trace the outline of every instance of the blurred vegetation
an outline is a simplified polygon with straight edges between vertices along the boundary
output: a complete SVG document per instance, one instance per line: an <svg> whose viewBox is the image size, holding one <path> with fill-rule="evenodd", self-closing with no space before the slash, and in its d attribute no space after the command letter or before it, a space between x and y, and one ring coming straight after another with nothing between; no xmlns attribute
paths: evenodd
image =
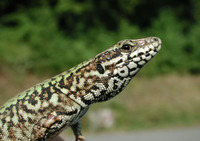
<svg viewBox="0 0 200 141"><path fill-rule="evenodd" d="M37 82L35 77L30 77L33 74L56 74L68 69L81 62L93 56L111 46L120 40L128 38L141 38L149 36L157 36L161 38L163 43L161 51L142 71L143 75L147 76L167 74L172 73L200 74L200 0L167 0L163 1L157 0L103 0L99 1L95 0L31 0L27 1L23 0L0 0L0 72L12 72L16 75L20 72L23 76L25 72L31 74L27 80L19 84L14 83L13 80L21 81L20 77L14 78L12 76L4 78L4 74L0 76L1 82L0 86L2 93L0 96L2 103L9 98L14 96L18 92L28 87L27 82L34 84L39 81L42 77ZM134 83L134 91L131 84L124 92L127 96L120 96L109 103L97 104L97 108L110 107L115 112L117 124L115 125L131 129L141 127L150 127L164 124L195 123L199 123L200 116L199 111L200 104L199 93L199 78L190 80L190 78L179 78L169 77L167 76L161 79L156 78L141 80L136 78L137 83ZM195 79L195 84L192 80ZM144 90L144 83L146 86Z"/></svg>
<svg viewBox="0 0 200 141"><path fill-rule="evenodd" d="M149 75L175 72L180 73L185 73L200 74L200 49L199 45L200 31L200 1L196 0L170 0L166 1L152 0L104 0L100 1L88 0L31 0L27 1L21 0L16 1L12 0L0 0L0 64L1 70L8 70L38 73L42 74L47 73L59 73L93 56L111 46L120 40L127 38L140 38L148 36L157 36L161 38L164 46L158 56L151 63L150 67L142 73Z"/></svg>

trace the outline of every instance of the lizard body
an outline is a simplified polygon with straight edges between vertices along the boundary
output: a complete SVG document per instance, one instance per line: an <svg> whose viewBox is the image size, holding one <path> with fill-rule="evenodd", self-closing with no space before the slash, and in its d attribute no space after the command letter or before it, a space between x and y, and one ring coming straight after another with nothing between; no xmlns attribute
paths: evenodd
<svg viewBox="0 0 200 141"><path fill-rule="evenodd" d="M13 141L43 141L52 139L55 136L68 127L72 127L77 140L84 140L84 138L81 134L80 127L80 120L87 111L91 104L108 100L120 93L143 66L154 57L161 47L161 40L156 37L147 37L149 38L135 39L129 39L123 40L92 58L74 67L73 68L34 86L22 92L3 105L0 109L0 140Z"/></svg>

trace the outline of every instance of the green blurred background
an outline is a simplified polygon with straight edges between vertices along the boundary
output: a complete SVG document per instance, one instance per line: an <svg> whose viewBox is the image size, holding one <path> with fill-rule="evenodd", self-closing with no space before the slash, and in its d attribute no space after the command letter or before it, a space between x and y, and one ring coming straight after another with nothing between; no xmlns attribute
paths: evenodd
<svg viewBox="0 0 200 141"><path fill-rule="evenodd" d="M162 49L156 57L148 64L144 68L135 79L123 93L111 101L102 104L98 104L92 108L91 112L97 109L105 108L109 107L113 112L115 124L111 127L113 130L150 128L160 126L166 126L199 125L200 119L200 100L199 96L200 92L200 10L200 0L100 0L27 0L0 0L0 88L1 92L0 99L1 104L14 95L36 83L66 70L108 48L120 40L130 38L132 39L150 36L157 36L161 38L162 42ZM87 116L83 120L85 127L89 127L90 122Z"/></svg>

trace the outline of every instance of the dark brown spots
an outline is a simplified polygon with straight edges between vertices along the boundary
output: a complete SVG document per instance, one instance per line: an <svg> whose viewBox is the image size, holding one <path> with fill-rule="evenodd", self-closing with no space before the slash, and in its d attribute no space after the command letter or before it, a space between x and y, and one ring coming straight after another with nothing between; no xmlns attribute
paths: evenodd
<svg viewBox="0 0 200 141"><path fill-rule="evenodd" d="M106 65L105 68L107 70L109 70L111 67L111 65Z"/></svg>
<svg viewBox="0 0 200 141"><path fill-rule="evenodd" d="M123 62L123 60L121 59L115 64L119 64Z"/></svg>
<svg viewBox="0 0 200 141"><path fill-rule="evenodd" d="M14 124L11 119L8 123L8 128L11 128L15 125Z"/></svg>
<svg viewBox="0 0 200 141"><path fill-rule="evenodd" d="M31 113L31 114L35 113L35 111L30 109L27 109L29 108L25 105L21 105L21 108L27 113Z"/></svg>
<svg viewBox="0 0 200 141"><path fill-rule="evenodd" d="M62 101L62 99L60 95L58 98L58 102L61 103Z"/></svg>
<svg viewBox="0 0 200 141"><path fill-rule="evenodd" d="M107 51L104 53L105 55L109 54L109 51Z"/></svg>
<svg viewBox="0 0 200 141"><path fill-rule="evenodd" d="M137 56L141 56L145 53L141 52L137 54L139 55Z"/></svg>
<svg viewBox="0 0 200 141"><path fill-rule="evenodd" d="M4 125L6 122L5 118L2 118L1 120Z"/></svg>
<svg viewBox="0 0 200 141"><path fill-rule="evenodd" d="M58 88L55 85L51 87L53 87L53 89L55 91L55 93L59 94L58 93L62 93L62 91ZM53 92L50 92L51 94L50 95L52 95ZM49 98L51 98L50 96ZM49 94L48 94L49 95ZM49 100L50 100L50 99Z"/></svg>
<svg viewBox="0 0 200 141"><path fill-rule="evenodd" d="M51 91L51 87L50 87L44 88L43 86L42 90L42 94L38 95L40 98L40 100L48 100L46 101L50 100L53 93ZM56 88L55 85L53 86L55 87L51 86L54 88ZM58 89L54 90L56 91ZM58 90L60 91L59 88Z"/></svg>
<svg viewBox="0 0 200 141"><path fill-rule="evenodd" d="M118 87L116 84L119 82L116 80L114 80L113 84L113 88L115 91Z"/></svg>
<svg viewBox="0 0 200 141"><path fill-rule="evenodd" d="M9 115L11 119L14 115L13 110L10 110L10 114Z"/></svg>
<svg viewBox="0 0 200 141"><path fill-rule="evenodd" d="M96 64L96 69L100 74L104 74L104 69L102 65L100 64Z"/></svg>
<svg viewBox="0 0 200 141"><path fill-rule="evenodd" d="M125 70L121 70L120 73L125 73Z"/></svg>
<svg viewBox="0 0 200 141"><path fill-rule="evenodd" d="M59 87L62 88L66 85L65 84L63 78L59 81Z"/></svg>
<svg viewBox="0 0 200 141"><path fill-rule="evenodd" d="M18 117L18 122L22 124L23 124L27 121L22 117L24 116L20 114L19 116L18 114L19 119ZM26 112L27 112L27 111L26 110Z"/></svg>
<svg viewBox="0 0 200 141"><path fill-rule="evenodd" d="M31 105L35 105L39 102L36 100L35 99L35 98L38 94L39 93L35 90L31 96L29 97L28 101Z"/></svg>
<svg viewBox="0 0 200 141"><path fill-rule="evenodd" d="M51 80L52 81L56 80L56 78L54 77L52 77Z"/></svg>
<svg viewBox="0 0 200 141"><path fill-rule="evenodd" d="M28 117L28 121L31 125L32 124L35 122L31 119L33 118Z"/></svg>
<svg viewBox="0 0 200 141"><path fill-rule="evenodd" d="M65 115L73 115L77 113L77 109L73 110L75 111L70 111L65 113Z"/></svg>
<svg viewBox="0 0 200 141"><path fill-rule="evenodd" d="M79 80L79 79L78 75L76 78L77 85L80 81Z"/></svg>
<svg viewBox="0 0 200 141"><path fill-rule="evenodd" d="M92 85L94 86L90 89L97 90L100 88L95 85Z"/></svg>

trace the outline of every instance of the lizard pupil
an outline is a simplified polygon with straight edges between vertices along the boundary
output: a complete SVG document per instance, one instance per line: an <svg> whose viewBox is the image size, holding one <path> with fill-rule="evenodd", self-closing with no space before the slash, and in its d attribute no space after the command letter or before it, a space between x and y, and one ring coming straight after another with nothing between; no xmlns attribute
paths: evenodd
<svg viewBox="0 0 200 141"><path fill-rule="evenodd" d="M102 65L100 64L96 64L96 70L101 74L105 73L104 72L104 69Z"/></svg>
<svg viewBox="0 0 200 141"><path fill-rule="evenodd" d="M131 49L131 45L126 44L122 46L122 49L125 50L130 50Z"/></svg>

